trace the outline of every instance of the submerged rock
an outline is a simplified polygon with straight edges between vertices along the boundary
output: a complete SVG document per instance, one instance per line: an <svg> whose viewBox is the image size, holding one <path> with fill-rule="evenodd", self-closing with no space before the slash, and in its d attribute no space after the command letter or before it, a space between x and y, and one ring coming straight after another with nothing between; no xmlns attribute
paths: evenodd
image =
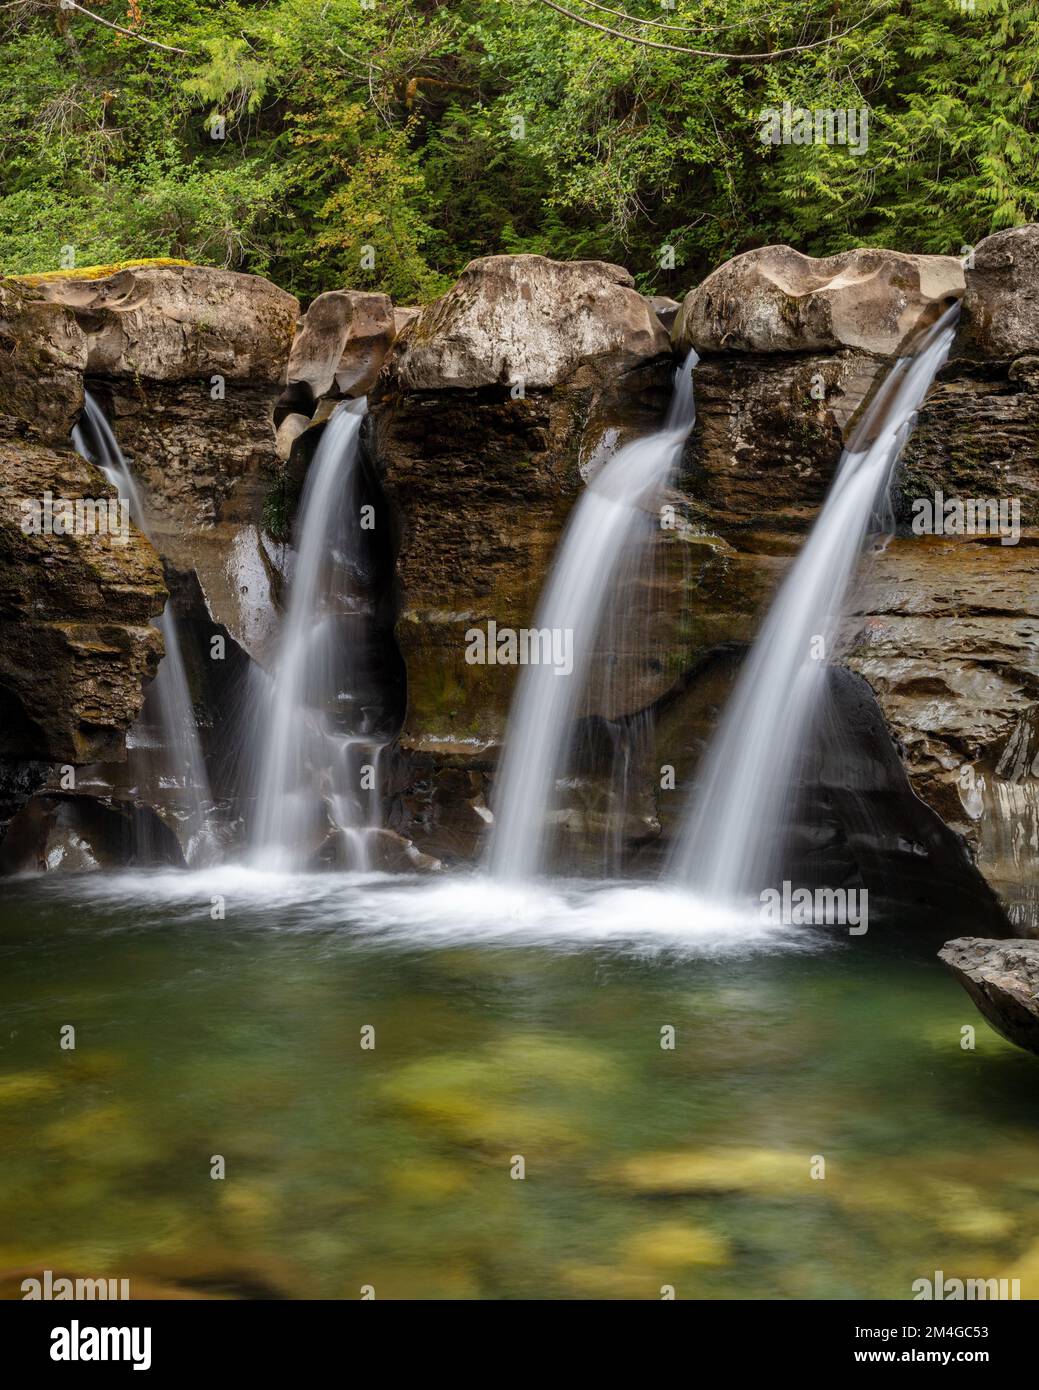
<svg viewBox="0 0 1039 1390"><path fill-rule="evenodd" d="M999 1034L1018 1047L1039 1054L1039 941L995 941L963 936L949 942L939 951L939 958L951 969L986 1019Z"/></svg>
<svg viewBox="0 0 1039 1390"><path fill-rule="evenodd" d="M801 1195L812 1189L810 1156L779 1150L743 1148L713 1149L647 1153L627 1159L613 1166L605 1175L607 1179L642 1195L673 1196L706 1193L745 1192L773 1196Z"/></svg>
<svg viewBox="0 0 1039 1390"><path fill-rule="evenodd" d="M723 264L687 295L672 330L672 340L679 351L803 352L849 348L886 358L910 351L914 338L965 292L963 263L951 256L921 256L874 248L859 248L822 259L811 258L783 244L748 251Z"/></svg>

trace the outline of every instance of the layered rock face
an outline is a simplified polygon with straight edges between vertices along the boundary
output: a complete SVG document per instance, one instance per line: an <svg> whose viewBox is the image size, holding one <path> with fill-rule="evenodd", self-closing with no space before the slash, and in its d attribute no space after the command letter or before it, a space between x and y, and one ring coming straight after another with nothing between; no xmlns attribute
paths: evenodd
<svg viewBox="0 0 1039 1390"><path fill-rule="evenodd" d="M273 623L268 572L257 529L268 470L276 465L270 415L283 378L298 311L297 300L258 277L194 267L129 268L101 279L0 280L0 347L5 359L0 388L0 476L3 488L0 688L10 712L4 746L5 813L14 810L35 785L57 790L56 763L112 765L125 758L125 736L141 712L145 689L162 655L162 636L150 623L162 613L168 593L157 548L170 580L196 570L209 605L183 609L181 619L239 630L244 640L261 644L266 632L249 629ZM69 437L82 409L85 386L97 397L122 445L141 492L151 499L146 518L155 546L131 526L125 544L106 534L25 535L13 506L18 498L108 499L114 493L101 473L72 450ZM64 862L59 849L43 844L47 836L82 839L73 822L86 816L96 844L111 847L137 813L109 804L114 820L60 796L47 815L36 814L37 853L43 862ZM244 597L250 586L258 600L251 609ZM115 788L120 772L104 778Z"/></svg>
<svg viewBox="0 0 1039 1390"><path fill-rule="evenodd" d="M920 412L918 428L904 449L895 495L899 534L882 554L867 560L848 633L847 665L871 683L914 790L964 842L1020 932L1039 930L1039 837L1036 830L1036 594L1035 503L1038 480L1032 318L1025 309L1007 317L1004 301L1029 273L1039 228L1024 228L982 242L968 271L960 332L949 361ZM726 545L723 570L700 585L695 602L703 641L748 640L825 495L844 439L859 409L891 365L891 354L904 351L957 293L963 268L950 258L904 257L885 252L856 252L814 263L786 248L767 248L730 261L687 297L674 336L706 349L697 375L699 426L689 451L685 487L704 501L708 525ZM999 536L916 536L911 530L917 502L938 490L947 498L1018 499L1023 530L1019 544L1002 546ZM1017 324L997 339L991 324ZM665 830L672 814L662 796Z"/></svg>
<svg viewBox="0 0 1039 1390"><path fill-rule="evenodd" d="M951 359L924 405L916 432L905 450L897 497L900 535L866 574L856 607L848 664L870 680L918 793L968 844L982 873L998 892L1018 933L1039 935L1039 318L1034 309L1039 278L1039 226L998 233L977 246L968 276L961 326ZM944 509L951 500L985 501L995 525L982 534L912 535L912 522L921 500L933 502L937 491ZM942 528L958 524L953 509Z"/></svg>
<svg viewBox="0 0 1039 1390"><path fill-rule="evenodd" d="M394 515L402 607L396 633L408 672L408 703L402 739L400 824L439 854L471 854L487 819L483 798L492 755L502 738L518 667L466 663L466 632L490 624L515 630L530 627L561 531L585 480L621 444L659 427L667 405L673 366L664 329L625 271L598 262L565 264L526 256L487 258L471 263L454 289L408 324L391 352L372 396L371 445ZM626 663L622 702L632 711L652 702L676 677L665 662L678 637L658 630L652 670L643 653L608 653ZM673 534L663 534L652 609L680 616L683 547Z"/></svg>
<svg viewBox="0 0 1039 1390"><path fill-rule="evenodd" d="M132 267L99 280L79 279L0 283L0 343L9 342L12 371L4 390L10 411L53 444L65 447L81 408L85 380L105 411L143 492L153 500L148 525L166 561L181 572L197 571L213 618L246 646L262 651L270 633L264 617L276 576L258 530L263 498L278 464L271 427L272 410L282 385L299 309L298 300L260 277L204 267Z"/></svg>
<svg viewBox="0 0 1039 1390"><path fill-rule="evenodd" d="M1039 1053L1039 941L996 941L965 937L948 942L938 955L958 979L991 1026L1010 1042L1034 1053Z"/></svg>
<svg viewBox="0 0 1039 1390"><path fill-rule="evenodd" d="M149 620L161 613L166 596L161 565L152 545L132 526L113 535L108 529L110 498L117 508L116 526L128 519L118 515L118 498L101 473L70 450L54 450L27 435L0 441L0 624L0 696L5 706L0 737L0 758L78 764L120 756L124 737L141 708L144 682L156 673L163 640ZM37 505L42 512L47 494L54 500L94 499L105 505L104 530L35 533L22 528Z"/></svg>

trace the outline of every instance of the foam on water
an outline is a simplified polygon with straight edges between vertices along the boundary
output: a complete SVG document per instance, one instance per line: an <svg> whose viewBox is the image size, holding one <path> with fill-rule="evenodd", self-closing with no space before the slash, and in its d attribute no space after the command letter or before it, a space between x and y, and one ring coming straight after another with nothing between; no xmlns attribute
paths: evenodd
<svg viewBox="0 0 1039 1390"><path fill-rule="evenodd" d="M771 925L760 920L757 905L720 906L674 886L553 879L530 885L500 882L483 872L432 879L374 873L283 873L234 864L185 873L172 871L95 875L41 882L42 893L70 894L114 912L114 929L209 925L212 900L219 896L226 903L226 918L218 924L222 931L243 923L248 928L281 932L337 933L363 942L415 949L472 945L536 947L563 954L604 947L639 956L667 955L702 957L781 950L812 951L825 949L832 939L815 929Z"/></svg>

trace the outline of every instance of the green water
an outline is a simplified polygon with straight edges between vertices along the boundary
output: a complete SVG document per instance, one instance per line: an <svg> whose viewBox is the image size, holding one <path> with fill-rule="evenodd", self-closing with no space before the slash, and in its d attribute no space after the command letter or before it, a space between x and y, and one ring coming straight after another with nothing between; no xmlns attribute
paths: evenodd
<svg viewBox="0 0 1039 1390"><path fill-rule="evenodd" d="M129 1277L136 1292L352 1298L373 1285L377 1298L655 1298L670 1284L679 1298L910 1298L912 1281L937 1269L962 1277L1022 1277L1024 1297L1039 1296L1039 1063L995 1037L930 952L902 953L880 939L832 943L810 935L791 950L640 947L620 941L454 935L450 912L432 937L426 888L406 888L426 914L414 936L372 932L380 888L327 901L228 899L227 920L211 920L209 892L166 898L145 880L112 897L75 879L5 885L0 940L0 1264L8 1296L25 1270L47 1268L91 1276ZM961 1048L962 1026L976 1026L976 1049ZM75 1050L60 1049L62 1026L75 1027ZM212 1156L224 1156L226 1177L210 1177ZM674 1051L659 1046L667 1025L677 1030ZM365 1025L375 1027L374 1050L359 1046ZM814 1158L825 1159L825 1177L811 1177ZM509 1176L520 1154L526 1177Z"/></svg>

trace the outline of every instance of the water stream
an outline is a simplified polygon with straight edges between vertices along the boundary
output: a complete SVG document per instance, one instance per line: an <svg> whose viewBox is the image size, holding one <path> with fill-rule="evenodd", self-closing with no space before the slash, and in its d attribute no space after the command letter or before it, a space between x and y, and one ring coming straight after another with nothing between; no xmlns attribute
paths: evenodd
<svg viewBox="0 0 1039 1390"><path fill-rule="evenodd" d="M355 644L349 622L361 604L356 576L360 525L359 457L360 431L367 404L362 400L340 404L329 419L307 474L297 522L297 544L280 646L266 696L266 709L259 726L259 775L255 825L252 838L254 863L261 867L299 871L311 865L316 855L354 870L368 867L368 831L378 824L378 744L356 727L361 719L350 694L356 689Z"/></svg>
<svg viewBox="0 0 1039 1390"><path fill-rule="evenodd" d="M494 793L495 820L489 852L491 874L500 880L523 881L536 876L544 867L546 824L580 696L586 684L595 643L607 606L617 594L615 582L624 554L643 534L649 510L675 471L696 416L692 374L698 358L692 351L676 374L674 391L664 428L619 450L589 483L567 523L533 623L537 630L572 634L573 669L566 673L549 663L523 666L512 705Z"/></svg>
<svg viewBox="0 0 1039 1390"><path fill-rule="evenodd" d="M884 503L898 457L915 423L915 415L950 351L960 310L955 304L927 331L916 352L897 361L849 439L822 510L777 594L709 746L671 867L678 878L712 900L735 900L770 886L780 866L798 762L812 728L824 684L827 659L833 654L845 601L873 517Z"/></svg>
<svg viewBox="0 0 1039 1390"><path fill-rule="evenodd" d="M163 634L165 654L148 692L147 704L155 703L162 734L165 780L174 790L178 801L182 803L186 823L182 828L182 847L189 866L210 859L213 848L207 830L207 815L213 802L184 663L182 643L172 599L155 624ZM109 482L128 503L133 522L145 535L149 535L146 512L141 493L105 414L94 398L85 390L83 418L73 431L73 445L79 453L100 468Z"/></svg>

